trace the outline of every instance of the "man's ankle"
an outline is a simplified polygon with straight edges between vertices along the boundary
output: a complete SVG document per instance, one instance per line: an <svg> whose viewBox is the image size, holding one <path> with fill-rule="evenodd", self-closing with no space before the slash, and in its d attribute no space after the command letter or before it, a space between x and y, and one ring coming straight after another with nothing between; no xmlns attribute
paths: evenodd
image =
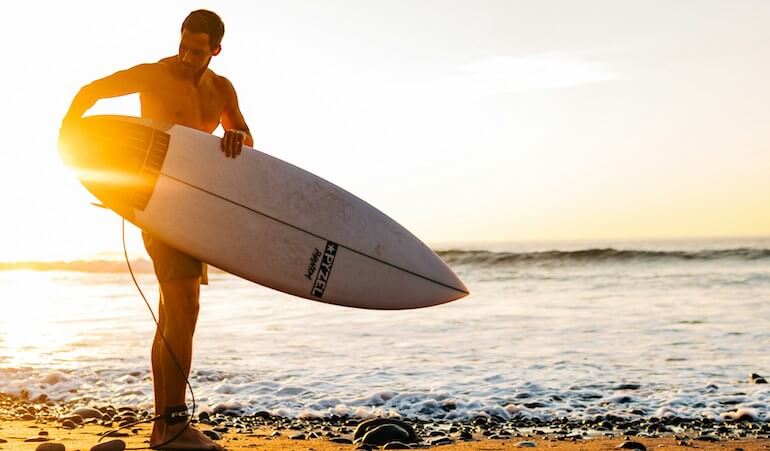
<svg viewBox="0 0 770 451"><path fill-rule="evenodd" d="M184 403L179 405L171 406L167 406L164 408L164 412L161 418L167 425L173 425L186 422L190 419L187 406Z"/></svg>

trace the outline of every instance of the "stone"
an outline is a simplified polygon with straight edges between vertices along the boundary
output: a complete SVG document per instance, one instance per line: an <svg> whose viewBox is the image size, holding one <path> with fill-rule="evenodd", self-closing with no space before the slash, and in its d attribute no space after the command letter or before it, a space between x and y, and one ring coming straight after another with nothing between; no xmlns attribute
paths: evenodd
<svg viewBox="0 0 770 451"><path fill-rule="evenodd" d="M204 430L203 433L205 435L211 439L216 441L217 440L221 440L221 435L215 431L211 430Z"/></svg>
<svg viewBox="0 0 770 451"><path fill-rule="evenodd" d="M530 441L519 441L521 442L517 442L514 446L519 447L535 447L537 446L536 442Z"/></svg>
<svg viewBox="0 0 770 451"><path fill-rule="evenodd" d="M35 451L65 451L65 447L63 444L50 442L51 443L42 443L36 447Z"/></svg>
<svg viewBox="0 0 770 451"><path fill-rule="evenodd" d="M99 410L92 408L86 407L82 407L76 409L69 414L68 416L77 415L84 419L94 418L98 420L102 420L104 416Z"/></svg>
<svg viewBox="0 0 770 451"><path fill-rule="evenodd" d="M633 441L624 441L619 445L615 448L622 449L629 449L641 451L646 451L647 449L645 445L641 443Z"/></svg>
<svg viewBox="0 0 770 451"><path fill-rule="evenodd" d="M328 440L331 442L341 444L353 444L353 441L349 439L342 437L332 437Z"/></svg>
<svg viewBox="0 0 770 451"><path fill-rule="evenodd" d="M90 448L90 451L123 451L126 447L126 443L122 440L112 440L96 445Z"/></svg>
<svg viewBox="0 0 770 451"><path fill-rule="evenodd" d="M383 447L384 450L397 449L411 449L411 448L408 444L401 442L397 441L393 441L385 444Z"/></svg>
<svg viewBox="0 0 770 451"><path fill-rule="evenodd" d="M362 443L381 446L391 442L405 442L409 440L409 433L403 428L395 424L382 424L370 430L362 437Z"/></svg>
<svg viewBox="0 0 770 451"><path fill-rule="evenodd" d="M66 421L70 421L78 425L83 423L83 419L81 416L77 415L67 415L65 416L59 417L58 421L62 423Z"/></svg>
<svg viewBox="0 0 770 451"><path fill-rule="evenodd" d="M396 419L378 418L361 422L355 429L354 434L353 441L357 442L363 439L366 434L377 427L383 425L391 425L399 427L406 432L406 437L401 440L397 438L393 439L395 441L402 441L406 443L417 443L419 439L413 427L407 423ZM368 443L365 440L364 443Z"/></svg>
<svg viewBox="0 0 770 451"><path fill-rule="evenodd" d="M454 443L454 442L451 438L445 437L441 437L430 442L431 446L449 445Z"/></svg>
<svg viewBox="0 0 770 451"><path fill-rule="evenodd" d="M24 440L24 442L45 442L50 441L50 438L43 436L33 436L35 437L30 437Z"/></svg>

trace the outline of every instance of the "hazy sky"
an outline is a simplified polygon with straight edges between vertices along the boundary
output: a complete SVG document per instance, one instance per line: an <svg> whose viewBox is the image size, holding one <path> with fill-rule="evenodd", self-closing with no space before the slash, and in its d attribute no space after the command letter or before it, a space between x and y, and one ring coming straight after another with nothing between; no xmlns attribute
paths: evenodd
<svg viewBox="0 0 770 451"><path fill-rule="evenodd" d="M120 249L120 223L115 214L89 206L90 197L58 159L56 142L60 121L77 89L115 71L177 53L180 23L190 10L205 6L221 14L227 26L221 55L212 59L211 68L233 81L257 148L320 175L377 206L427 242L770 235L770 1L500 1L400 0L281 1L184 2L172 1L17 3L5 6L3 67L0 80L2 162L0 176L4 207L0 229L0 260L76 258ZM91 113L139 114L136 96L99 103ZM129 235L132 249L142 253L135 228Z"/></svg>

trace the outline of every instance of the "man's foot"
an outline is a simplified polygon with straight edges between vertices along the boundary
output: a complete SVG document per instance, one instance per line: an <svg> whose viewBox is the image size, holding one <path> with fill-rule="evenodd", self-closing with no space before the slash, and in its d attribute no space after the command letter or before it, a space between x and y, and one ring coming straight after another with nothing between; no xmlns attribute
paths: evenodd
<svg viewBox="0 0 770 451"><path fill-rule="evenodd" d="M171 425L165 424L161 420L155 423L150 440L150 447L154 449L163 450L179 450L202 451L224 451L223 447L215 442L200 431L189 425L185 428L185 423L180 423ZM183 429L185 429L180 436L169 443L163 445L162 444L171 439ZM158 449L157 445L163 446Z"/></svg>

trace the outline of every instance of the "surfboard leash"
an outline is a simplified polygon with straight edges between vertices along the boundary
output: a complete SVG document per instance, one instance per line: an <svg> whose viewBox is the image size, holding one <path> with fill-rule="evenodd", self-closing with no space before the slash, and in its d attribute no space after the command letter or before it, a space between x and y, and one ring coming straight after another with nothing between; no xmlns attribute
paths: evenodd
<svg viewBox="0 0 770 451"><path fill-rule="evenodd" d="M133 281L138 291L149 311L160 335L176 366L180 373L184 378L191 395L192 411L189 416L186 413L186 408L183 410L166 408L163 415L157 415L150 419L137 421L117 428L107 432L100 437L97 443L117 432L140 424L148 423L158 421L159 419L170 420L174 422L186 421L185 426L175 435L170 439L158 445L144 447L124 448L126 450L159 449L175 440L183 434L189 426L195 413L196 407L194 392L188 377L178 360L164 334L160 329L159 322L140 286L133 271L127 252L125 236L125 219L122 219L122 241L124 257L129 271Z"/></svg>

